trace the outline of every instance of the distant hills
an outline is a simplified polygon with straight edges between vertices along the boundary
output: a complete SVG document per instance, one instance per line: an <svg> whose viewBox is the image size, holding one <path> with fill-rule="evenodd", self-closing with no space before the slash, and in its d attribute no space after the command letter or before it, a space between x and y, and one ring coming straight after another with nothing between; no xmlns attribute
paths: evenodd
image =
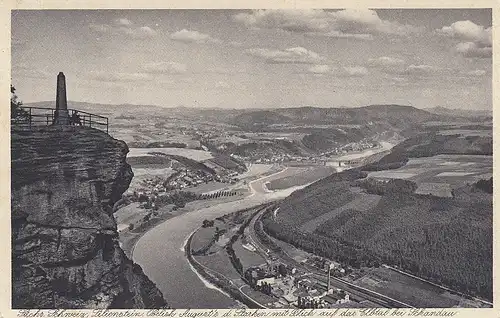
<svg viewBox="0 0 500 318"><path fill-rule="evenodd" d="M491 121L491 112L483 111L474 111L452 110L441 107L430 108L425 110L409 106L391 104L387 105L374 105L352 108L331 108L305 107L262 109L223 109L191 108L185 107L167 108L151 105L134 105L130 104L114 105L82 102L68 101L68 107L114 118L123 119L129 118L174 117L183 118L191 120L219 123L235 126L244 131L292 131L319 135L313 138L344 139L343 135L358 135L361 139L366 132L370 134L386 131L399 131L410 130L427 122L454 122ZM45 101L25 104L30 107L55 107L55 101ZM363 133L359 134L356 129L361 129Z"/></svg>
<svg viewBox="0 0 500 318"><path fill-rule="evenodd" d="M492 117L492 110L482 110L470 109L466 110L462 109L452 109L440 106L436 106L438 107L426 108L425 110L431 113L441 115L445 115L454 114L455 116L466 117Z"/></svg>
<svg viewBox="0 0 500 318"><path fill-rule="evenodd" d="M250 109L195 108L185 107L178 107L170 108L153 105L119 104L120 105L83 102L79 101L68 101L68 107L72 109L79 109L85 111L94 111L102 113L113 113L117 111L130 114L147 112L158 113L213 114L231 114L235 123L244 124L248 122L267 124L295 121L312 124L327 123L334 121L358 121L364 119L375 119L402 118L411 117L413 121L419 121L433 119L435 115L461 117L492 116L492 110L471 110L451 109L439 106L425 109L421 109L410 106L391 104L373 105L351 108L340 107L336 108L327 108L306 106L302 107L275 108L265 109L254 108ZM55 101L39 101L41 102L25 103L26 107L42 107L55 108Z"/></svg>
<svg viewBox="0 0 500 318"><path fill-rule="evenodd" d="M141 112L156 113L161 112L165 109L159 106L149 105L141 105L123 104L119 105L107 104L93 103L74 101L68 101L68 109L74 109L89 112L101 115L105 115L116 114L117 116L124 113L143 113ZM39 101L41 102L27 103L23 106L30 107L55 108L56 104L55 101Z"/></svg>
<svg viewBox="0 0 500 318"><path fill-rule="evenodd" d="M257 110L248 112L237 116L233 119L233 123L238 126L246 128L264 127L271 125L277 125L285 123L301 125L313 125L328 124L361 125L377 123L386 123L399 128L406 128L406 126L427 121L433 121L449 119L449 115L434 114L411 106L393 105L372 105L356 108L317 108L313 107L283 108L268 110Z"/></svg>

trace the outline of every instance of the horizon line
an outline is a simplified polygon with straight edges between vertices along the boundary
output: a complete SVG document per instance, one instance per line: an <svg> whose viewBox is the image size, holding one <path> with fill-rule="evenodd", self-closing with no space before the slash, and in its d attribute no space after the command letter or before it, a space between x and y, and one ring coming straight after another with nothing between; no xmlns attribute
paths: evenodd
<svg viewBox="0 0 500 318"><path fill-rule="evenodd" d="M240 108L232 107L210 106L205 107L203 106L188 106L184 105L176 106L161 106L153 104L145 104L123 103L118 104L106 103L92 102L72 100L68 100L68 104L72 102L77 103L93 104L98 105L121 106L127 105L134 106L145 106L162 108L171 109L179 108L200 109L233 109L235 110L252 109L264 110L277 109L310 108L339 109L350 109L367 107L374 106L394 106L411 107L423 110L437 108L443 108L453 110L485 111L493 112L493 108L489 109L472 109L452 108L444 106L418 107L418 106L390 103L371 104L367 105L348 107L350 106L314 106L310 105L298 106L285 106L263 107L244 107ZM44 100L40 101L29 102L23 103L23 105L41 103L54 103L55 105L55 100Z"/></svg>

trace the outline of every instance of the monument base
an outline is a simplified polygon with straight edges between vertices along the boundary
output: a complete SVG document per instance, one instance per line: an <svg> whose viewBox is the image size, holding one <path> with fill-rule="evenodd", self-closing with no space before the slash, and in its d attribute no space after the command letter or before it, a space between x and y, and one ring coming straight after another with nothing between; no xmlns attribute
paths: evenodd
<svg viewBox="0 0 500 318"><path fill-rule="evenodd" d="M53 124L56 125L70 125L70 118L68 110L67 110L61 109L63 110L56 110L54 114L54 120Z"/></svg>

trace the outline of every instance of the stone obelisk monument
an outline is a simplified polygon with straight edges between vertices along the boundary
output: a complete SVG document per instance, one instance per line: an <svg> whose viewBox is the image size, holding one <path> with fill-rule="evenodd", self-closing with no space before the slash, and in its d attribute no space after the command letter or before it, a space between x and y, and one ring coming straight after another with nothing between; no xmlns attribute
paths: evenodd
<svg viewBox="0 0 500 318"><path fill-rule="evenodd" d="M65 76L62 71L58 73L57 80L56 105L56 110L54 116L54 125L69 125L70 123L69 112L68 114L67 104L66 89Z"/></svg>

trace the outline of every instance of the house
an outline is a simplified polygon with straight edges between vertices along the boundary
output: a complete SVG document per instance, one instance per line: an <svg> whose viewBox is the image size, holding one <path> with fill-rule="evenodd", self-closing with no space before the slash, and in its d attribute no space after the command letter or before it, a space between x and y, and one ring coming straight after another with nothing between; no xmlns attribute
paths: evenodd
<svg viewBox="0 0 500 318"><path fill-rule="evenodd" d="M297 284L299 288L304 288L308 293L312 293L317 291L316 284L311 281L307 279L299 280Z"/></svg>
<svg viewBox="0 0 500 318"><path fill-rule="evenodd" d="M273 285L275 282L275 277L273 276L269 277L266 277L258 279L257 279L255 284L256 286L260 286L264 284L265 283L270 284L268 285Z"/></svg>

